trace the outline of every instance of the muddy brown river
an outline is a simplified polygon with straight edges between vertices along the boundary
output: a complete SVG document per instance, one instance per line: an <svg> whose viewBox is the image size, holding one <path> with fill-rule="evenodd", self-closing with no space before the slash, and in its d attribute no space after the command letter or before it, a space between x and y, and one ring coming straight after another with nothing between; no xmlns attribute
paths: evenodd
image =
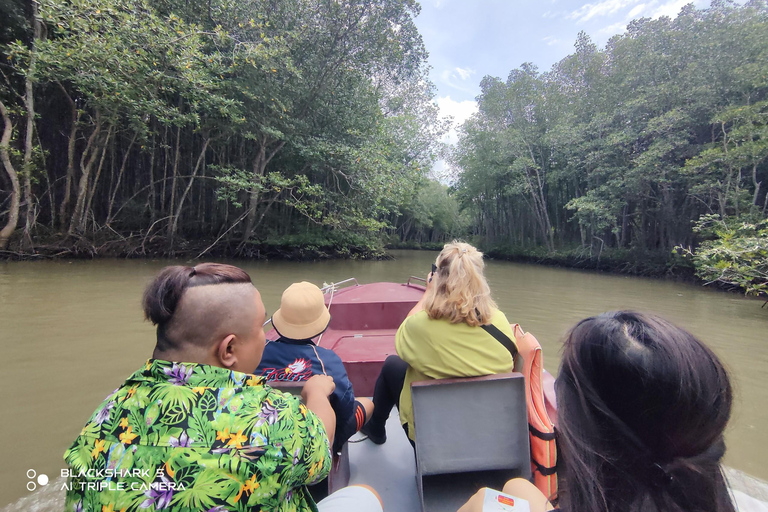
<svg viewBox="0 0 768 512"><path fill-rule="evenodd" d="M154 344L154 329L142 319L140 300L144 286L159 269L176 261L107 260L0 263L0 390L0 409L3 413L2 443L0 449L0 507L29 495L27 470L55 478L64 467L62 455L100 401L150 357ZM612 309L629 308L655 312L693 332L711 346L729 367L736 390L736 404L727 435L726 464L768 480L768 441L765 427L768 417L768 306L761 309L762 301L686 284L494 261L488 261L487 275L496 300L509 319L536 335L543 347L546 368L555 374L558 366L560 343L565 331L581 318ZM360 283L380 281L404 282L410 275L425 276L436 253L412 251L392 251L397 259L377 262L335 261L312 263L280 262L236 262L250 273L270 313L276 311L283 290L294 281L306 280L319 284L356 277Z"/></svg>

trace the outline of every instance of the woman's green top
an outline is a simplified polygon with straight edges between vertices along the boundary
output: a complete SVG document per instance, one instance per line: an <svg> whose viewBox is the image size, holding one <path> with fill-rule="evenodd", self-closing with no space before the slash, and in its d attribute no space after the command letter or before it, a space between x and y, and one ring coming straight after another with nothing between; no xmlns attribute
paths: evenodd
<svg viewBox="0 0 768 512"><path fill-rule="evenodd" d="M404 319L396 334L396 349L399 356L409 364L400 398L399 408L401 423L409 425L409 437L415 440L410 386L412 382L433 379L480 376L508 372L512 371L514 362L510 353L503 345L480 326L472 327L465 323L451 324L447 319L431 319L424 310ZM506 316L500 311L495 310L490 322L516 343L515 337Z"/></svg>

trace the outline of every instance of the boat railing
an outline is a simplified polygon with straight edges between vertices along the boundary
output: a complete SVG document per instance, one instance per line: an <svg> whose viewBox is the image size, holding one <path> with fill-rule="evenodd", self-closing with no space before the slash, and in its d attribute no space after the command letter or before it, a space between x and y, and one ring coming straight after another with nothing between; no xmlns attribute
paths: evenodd
<svg viewBox="0 0 768 512"><path fill-rule="evenodd" d="M341 285L349 283L354 281L355 286L360 286L357 280L353 277L354 278L349 278L341 281L337 283L324 284L321 290L324 294L337 290Z"/></svg>
<svg viewBox="0 0 768 512"><path fill-rule="evenodd" d="M421 281L422 282L426 285L427 284L427 280L424 278L416 276L410 276L407 281L406 284L406 286L410 286L411 284L411 280Z"/></svg>

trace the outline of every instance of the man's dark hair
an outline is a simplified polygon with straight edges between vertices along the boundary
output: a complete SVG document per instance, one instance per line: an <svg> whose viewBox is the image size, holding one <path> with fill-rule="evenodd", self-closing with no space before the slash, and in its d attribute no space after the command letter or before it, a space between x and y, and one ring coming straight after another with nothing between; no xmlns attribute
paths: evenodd
<svg viewBox="0 0 768 512"><path fill-rule="evenodd" d="M166 350L172 345L165 335L165 328L172 318L184 291L189 288L207 285L252 283L250 276L244 270L231 265L215 263L203 263L193 267L183 266L173 266L165 267L146 288L143 297L143 307L145 318L157 326L157 349Z"/></svg>

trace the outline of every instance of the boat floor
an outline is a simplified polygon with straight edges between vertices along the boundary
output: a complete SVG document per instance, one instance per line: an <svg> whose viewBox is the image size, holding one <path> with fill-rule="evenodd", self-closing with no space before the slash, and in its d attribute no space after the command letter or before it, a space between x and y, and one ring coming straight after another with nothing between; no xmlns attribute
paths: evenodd
<svg viewBox="0 0 768 512"><path fill-rule="evenodd" d="M379 492L386 512L421 512L416 481L416 469L414 452L400 424L397 409L393 411L387 423L387 441L382 445L376 445L359 433L351 438L349 444L350 466L350 484L368 484ZM768 512L768 483L735 469L726 467L725 472L730 485L734 501L739 512ZM439 509L426 512L455 512L468 497L452 495L451 491L459 488L446 479L439 487L439 491L445 493L441 500Z"/></svg>

